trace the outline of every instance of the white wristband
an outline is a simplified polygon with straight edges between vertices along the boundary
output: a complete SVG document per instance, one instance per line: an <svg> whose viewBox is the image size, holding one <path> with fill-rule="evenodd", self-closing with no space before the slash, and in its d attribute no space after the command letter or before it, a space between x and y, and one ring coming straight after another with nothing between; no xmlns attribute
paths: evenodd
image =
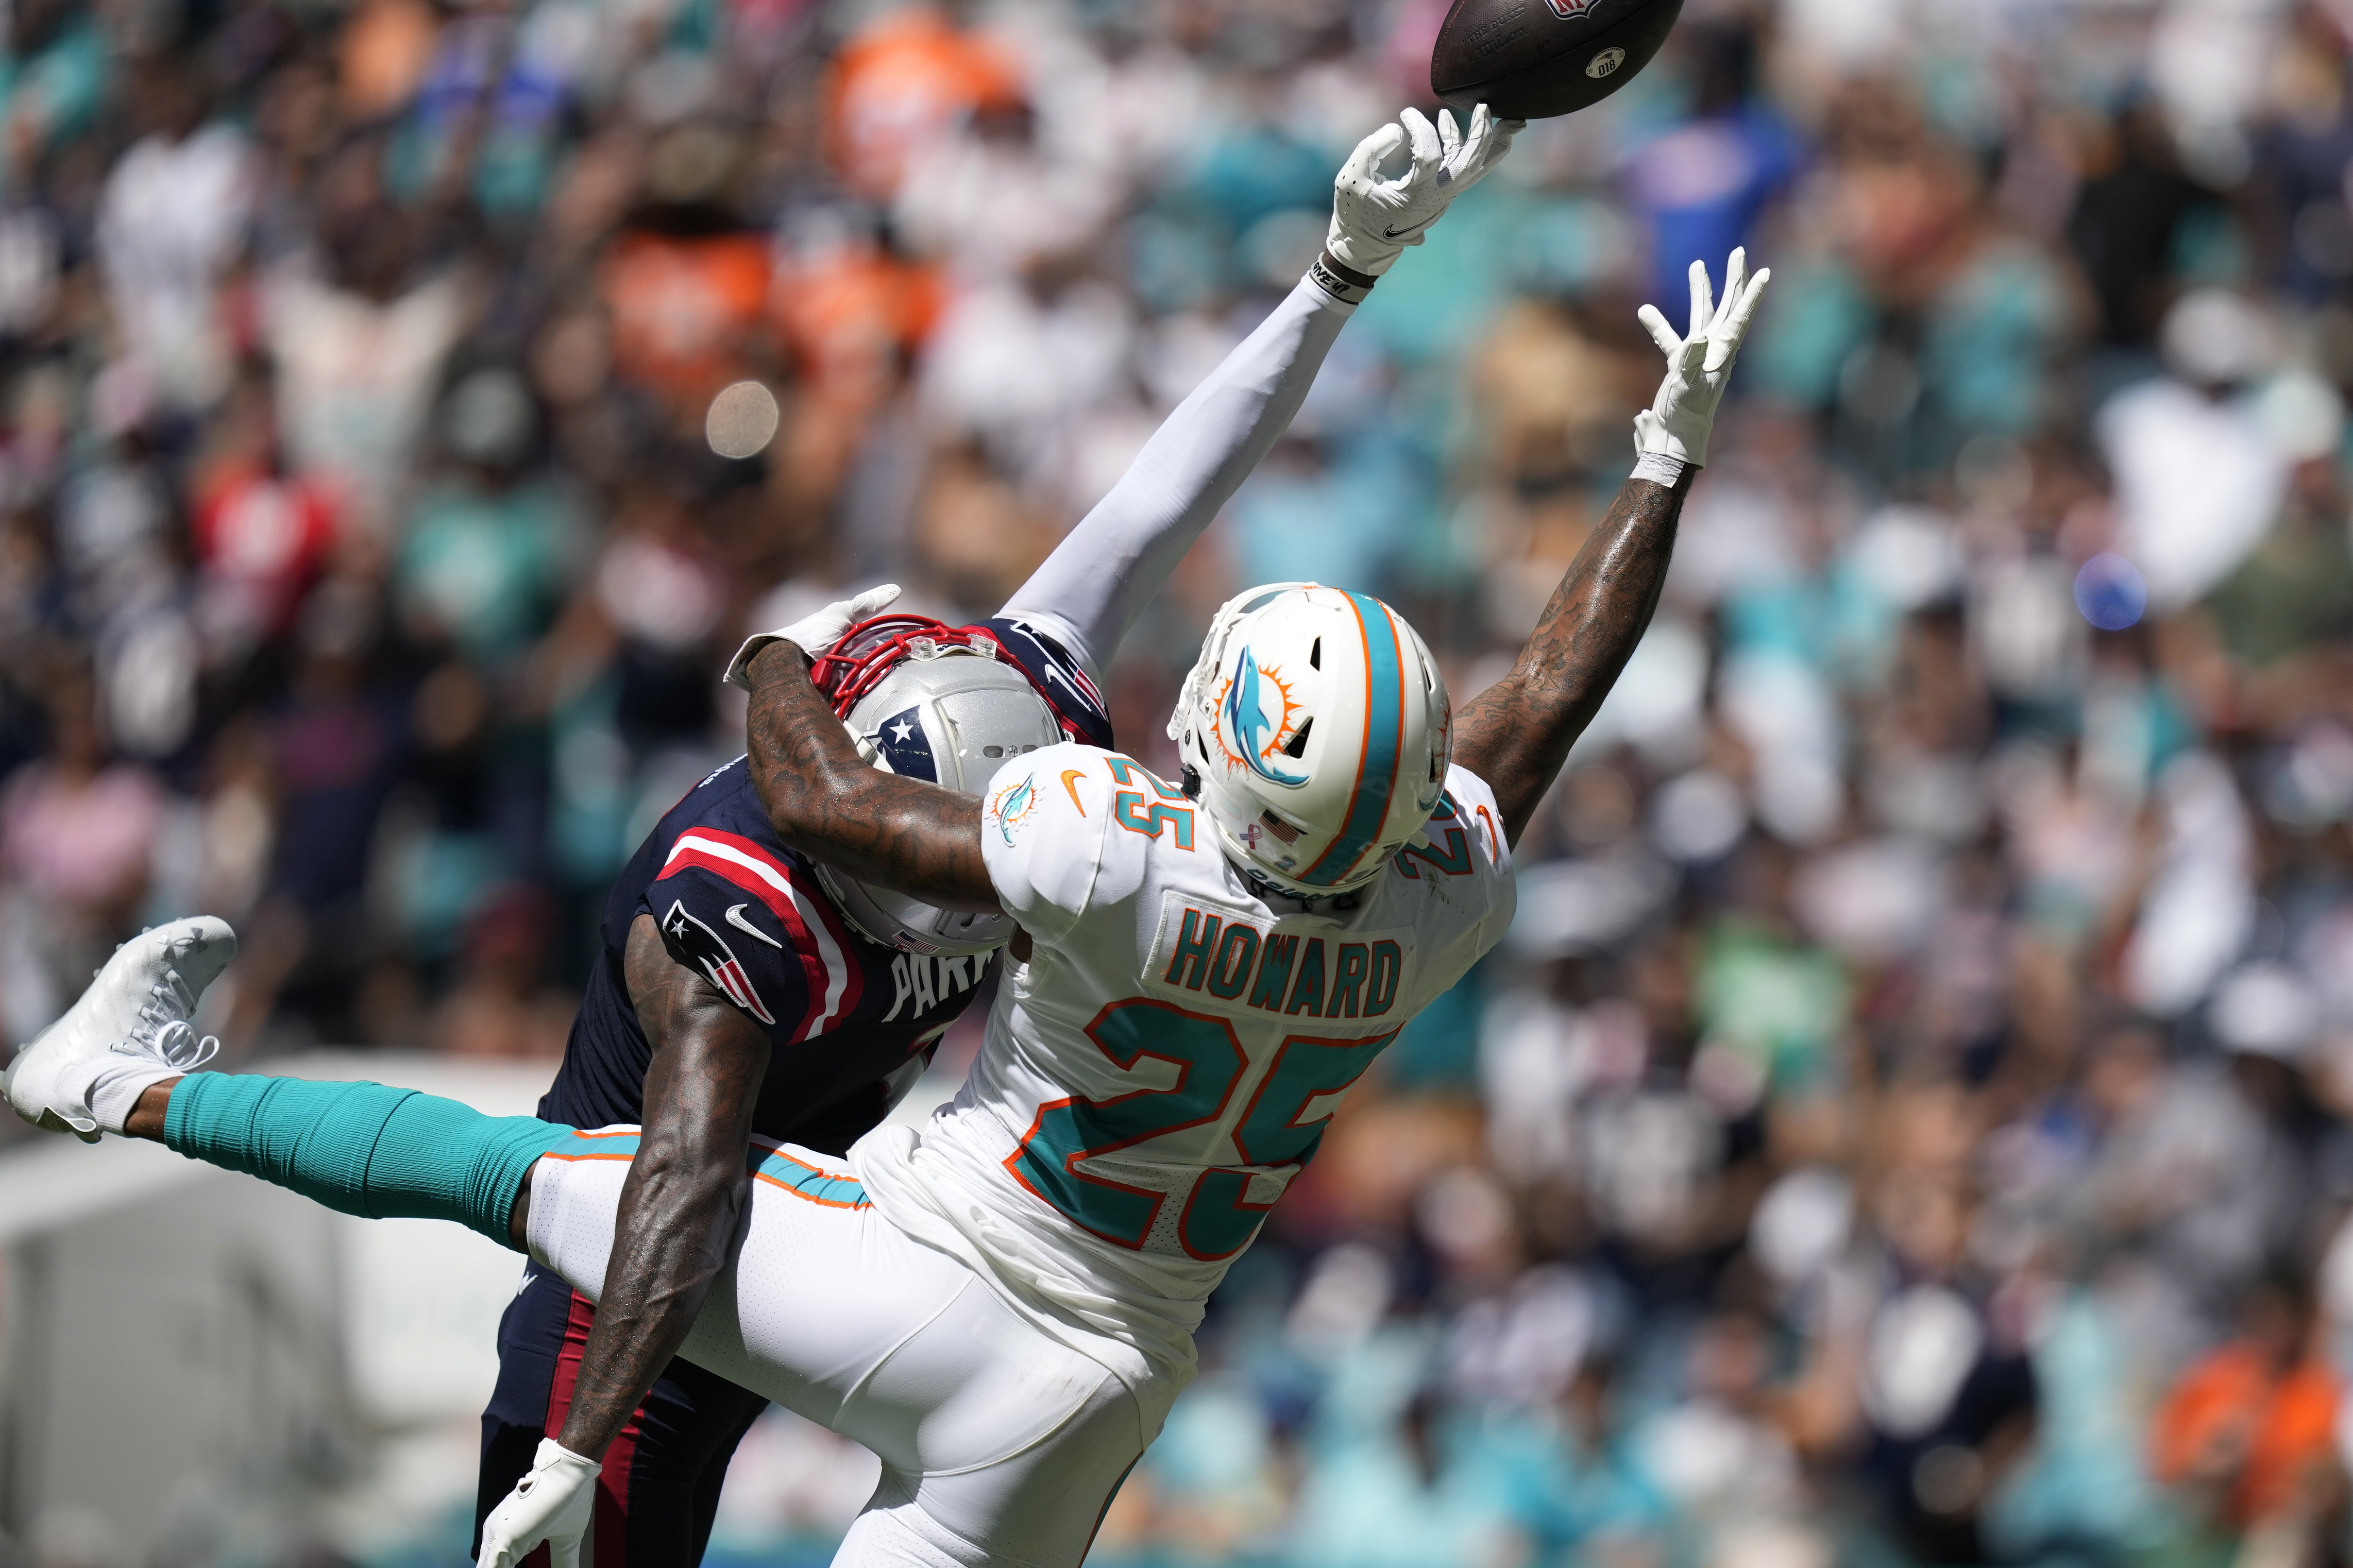
<svg viewBox="0 0 2353 1568"><path fill-rule="evenodd" d="M1638 455L1638 461L1631 472L1630 479L1648 480L1671 489L1679 483L1690 467L1683 460L1663 453L1644 452Z"/></svg>

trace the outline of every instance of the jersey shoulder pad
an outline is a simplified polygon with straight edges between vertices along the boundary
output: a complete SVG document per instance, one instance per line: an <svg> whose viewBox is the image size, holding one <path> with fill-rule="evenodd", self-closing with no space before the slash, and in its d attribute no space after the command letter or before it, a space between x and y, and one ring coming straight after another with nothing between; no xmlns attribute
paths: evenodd
<svg viewBox="0 0 2353 1568"><path fill-rule="evenodd" d="M1109 749L1114 742L1107 707L1099 689L1074 656L1050 631L1027 617L997 616L983 624L1005 652L1011 656L1052 706L1067 734L1090 746Z"/></svg>
<svg viewBox="0 0 2353 1568"><path fill-rule="evenodd" d="M834 996L843 989L838 972L849 968L849 940L838 915L807 870L754 838L712 826L693 824L676 835L643 895L643 906L655 919L672 961L707 979L741 1011L783 1041L803 1037L812 999Z"/></svg>
<svg viewBox="0 0 2353 1568"><path fill-rule="evenodd" d="M1516 909L1516 889L1510 845L1493 791L1482 779L1458 765L1450 767L1441 798L1419 837L1399 849L1389 873L1423 885L1442 903L1461 912L1476 915L1481 952L1501 939Z"/></svg>
<svg viewBox="0 0 2353 1568"><path fill-rule="evenodd" d="M1063 940L1088 910L1142 876L1142 854L1123 855L1129 834L1179 833L1189 849L1195 839L1192 803L1131 759L1091 746L1066 742L1029 754L1000 771L983 799L982 847L990 876L1006 911L1039 940L1054 944Z"/></svg>
<svg viewBox="0 0 2353 1568"><path fill-rule="evenodd" d="M1433 814L1431 828L1441 828L1451 812L1451 820L1464 830L1466 847L1476 851L1486 865L1504 872L1511 868L1511 847L1503 829L1500 809L1492 789L1485 781L1460 765L1450 764L1444 791L1437 812ZM1440 833L1425 833L1426 841L1442 837Z"/></svg>
<svg viewBox="0 0 2353 1568"><path fill-rule="evenodd" d="M1459 767L1451 767L1439 803L1420 834L1397 852L1390 872L1409 881L1434 881L1453 902L1466 897L1492 897L1493 889L1509 889L1512 881L1511 849L1492 790L1477 776Z"/></svg>

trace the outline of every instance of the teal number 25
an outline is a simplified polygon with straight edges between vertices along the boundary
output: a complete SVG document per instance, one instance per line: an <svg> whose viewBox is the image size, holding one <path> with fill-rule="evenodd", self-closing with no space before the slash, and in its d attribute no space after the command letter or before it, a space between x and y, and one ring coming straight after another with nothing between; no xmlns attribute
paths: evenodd
<svg viewBox="0 0 2353 1568"><path fill-rule="evenodd" d="M1160 1001L1138 998L1110 1004L1089 1025L1086 1035L1120 1068L1130 1071L1146 1058L1171 1062L1179 1069L1171 1088L1135 1090L1098 1100L1076 1097L1042 1105L1028 1134L1005 1164L1017 1180L1082 1228L1115 1246L1143 1250L1170 1195L1080 1170L1080 1163L1223 1119L1248 1062L1230 1023ZM1282 1041L1232 1136L1242 1159L1251 1166L1303 1168L1315 1151L1333 1107L1314 1104L1349 1087L1396 1034L1351 1039L1294 1035ZM1186 1255L1206 1260L1229 1258L1248 1244L1270 1205L1248 1201L1251 1171L1219 1165L1203 1169L1185 1194L1176 1237Z"/></svg>

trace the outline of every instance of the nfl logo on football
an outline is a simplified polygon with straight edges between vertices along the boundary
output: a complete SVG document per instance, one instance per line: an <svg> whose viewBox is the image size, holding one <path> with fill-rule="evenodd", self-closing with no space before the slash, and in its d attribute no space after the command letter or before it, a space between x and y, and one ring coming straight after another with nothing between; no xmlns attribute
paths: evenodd
<svg viewBox="0 0 2353 1568"><path fill-rule="evenodd" d="M1564 21L1572 21L1581 18L1589 13L1599 4L1599 0L1546 0L1547 5L1557 18Z"/></svg>

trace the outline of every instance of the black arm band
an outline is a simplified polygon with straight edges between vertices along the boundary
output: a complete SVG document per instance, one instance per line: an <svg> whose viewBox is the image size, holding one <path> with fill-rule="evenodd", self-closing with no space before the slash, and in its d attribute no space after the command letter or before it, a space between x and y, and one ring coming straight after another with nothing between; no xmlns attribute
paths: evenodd
<svg viewBox="0 0 2353 1568"><path fill-rule="evenodd" d="M1309 269L1307 277L1320 288L1341 302L1356 304L1366 298L1377 280L1375 277L1346 267L1335 259L1327 249L1320 253Z"/></svg>

